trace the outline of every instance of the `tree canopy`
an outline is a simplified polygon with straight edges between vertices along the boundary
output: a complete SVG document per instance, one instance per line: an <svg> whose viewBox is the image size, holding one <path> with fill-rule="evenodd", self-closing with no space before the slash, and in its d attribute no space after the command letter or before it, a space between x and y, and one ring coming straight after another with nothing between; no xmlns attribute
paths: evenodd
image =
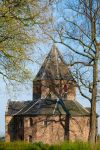
<svg viewBox="0 0 100 150"><path fill-rule="evenodd" d="M38 0L3 0L1 1L0 2L0 73L5 79L5 77L11 80L20 80L25 79L29 77L29 73L27 69L25 67L25 62L30 59L29 56L29 51L32 49L27 46L33 46L34 48L34 44L39 40L37 36L37 31L39 28L39 24L44 25L49 21L47 21L49 17L47 19L47 14L48 10L47 3L44 1Z"/></svg>

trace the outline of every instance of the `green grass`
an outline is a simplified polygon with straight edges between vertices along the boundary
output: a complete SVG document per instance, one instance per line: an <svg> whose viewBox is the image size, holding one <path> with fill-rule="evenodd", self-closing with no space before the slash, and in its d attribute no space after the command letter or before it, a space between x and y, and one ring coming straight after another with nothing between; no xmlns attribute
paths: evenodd
<svg viewBox="0 0 100 150"><path fill-rule="evenodd" d="M93 149L98 150L100 150L100 142L96 145L96 149L93 147L94 146L87 143L77 142L72 142L74 143L70 142L65 142L57 144L52 145L44 144L40 142L39 143L35 143L31 144L32 143L18 142L12 142L8 143L4 142L0 142L0 150L95 150Z"/></svg>

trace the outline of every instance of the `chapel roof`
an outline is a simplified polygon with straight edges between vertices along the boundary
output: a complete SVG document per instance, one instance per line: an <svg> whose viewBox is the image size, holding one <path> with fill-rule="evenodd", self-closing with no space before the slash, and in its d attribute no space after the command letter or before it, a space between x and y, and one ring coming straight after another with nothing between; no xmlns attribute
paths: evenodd
<svg viewBox="0 0 100 150"><path fill-rule="evenodd" d="M69 81L70 80L75 81L70 70L64 60L60 52L56 46L54 45L53 45L50 52L49 53L45 59L44 62L41 67L34 80L35 82L35 80L50 79L50 80L53 79L57 80L60 79L64 79Z"/></svg>
<svg viewBox="0 0 100 150"><path fill-rule="evenodd" d="M27 106L30 102L31 101L9 101L7 105L6 113L7 115L11 115L11 116L15 114L22 109L22 108Z"/></svg>
<svg viewBox="0 0 100 150"><path fill-rule="evenodd" d="M39 99L36 101L27 101L21 102L21 106L20 107L19 102L15 102L17 101L11 103L11 101L8 105L8 114L13 115L31 116L40 115L58 115L60 114L65 115L66 113L71 116L89 116L90 114L90 112L79 103L79 102L71 100L64 100L66 101L56 99L56 100L43 99ZM17 109L15 112L16 107L17 105Z"/></svg>
<svg viewBox="0 0 100 150"><path fill-rule="evenodd" d="M28 101L10 101L8 104L8 109L6 113L7 114L12 116L21 115L26 116L43 115L60 115L58 114L66 115L66 113L71 116L89 116L90 114L90 112L85 108L77 101L70 100L52 99L54 100L48 99L36 99L38 100ZM75 81L68 67L64 61L62 56L57 48L53 44L53 46L50 52L46 58L44 62L36 76L35 80L50 79L50 80L55 79L56 80L62 79L70 81Z"/></svg>

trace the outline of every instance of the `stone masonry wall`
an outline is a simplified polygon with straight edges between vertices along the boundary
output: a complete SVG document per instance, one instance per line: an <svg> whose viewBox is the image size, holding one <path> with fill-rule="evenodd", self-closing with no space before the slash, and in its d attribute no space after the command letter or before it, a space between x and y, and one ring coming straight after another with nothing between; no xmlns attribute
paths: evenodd
<svg viewBox="0 0 100 150"><path fill-rule="evenodd" d="M89 117L73 117L70 119L69 132L69 139L72 141L78 141L76 140L84 141L88 141L89 131Z"/></svg>
<svg viewBox="0 0 100 150"><path fill-rule="evenodd" d="M39 117L34 117L32 118L34 123L32 127L30 127L28 122L29 118L30 117L25 117L24 120L24 140L29 142L29 138L30 134L32 136L32 140L33 142L37 142L42 141L43 143L47 143L51 144L59 142L64 141L64 128L62 126L60 121L59 120L59 116L45 117L47 116L37 116ZM69 140L74 141L80 140L81 141L88 141L89 129L89 117L74 117L70 119L69 126ZM46 124L45 120L46 121L47 119L47 124ZM63 123L64 125L64 122Z"/></svg>
<svg viewBox="0 0 100 150"><path fill-rule="evenodd" d="M8 142L9 142L13 140L13 129L12 116L10 116L6 114L5 117L5 141Z"/></svg>
<svg viewBox="0 0 100 150"><path fill-rule="evenodd" d="M59 142L64 141L64 129L61 124L61 118L58 116L47 116L43 115L39 116L27 117L23 116L23 118L20 118L20 116L15 118L14 122L15 126L14 130L13 131L12 121L12 117L7 115L6 115L5 119L6 123L6 131L5 140L8 142L15 140L23 140L27 142L37 142L42 141L43 143L47 143L51 144ZM88 140L89 130L89 117L71 117L69 123L69 140L74 141L79 140L86 141ZM30 125L30 121L31 119L31 123ZM64 118L64 116L61 117ZM62 122L63 124L65 123L63 122ZM22 124L21 122L22 119ZM14 135L15 133L15 137Z"/></svg>
<svg viewBox="0 0 100 150"><path fill-rule="evenodd" d="M62 126L61 125L58 120L59 120L59 117L49 117L48 120L46 116L39 116L37 117L32 117L33 121L33 126L30 127L29 124L29 117L24 117L24 140L29 142L29 137L32 136L32 142L37 142L42 141L44 143L50 143L48 144L57 143L59 140L59 142L64 140L64 130Z"/></svg>
<svg viewBox="0 0 100 150"><path fill-rule="evenodd" d="M33 81L33 98L35 98L35 97L44 99L48 97L48 98L55 99L58 97L62 97L64 99L71 100L75 100L76 94L76 87L74 82L73 81L69 81L68 84L66 80L42 80L40 81ZM65 89L65 85L66 87L68 89Z"/></svg>

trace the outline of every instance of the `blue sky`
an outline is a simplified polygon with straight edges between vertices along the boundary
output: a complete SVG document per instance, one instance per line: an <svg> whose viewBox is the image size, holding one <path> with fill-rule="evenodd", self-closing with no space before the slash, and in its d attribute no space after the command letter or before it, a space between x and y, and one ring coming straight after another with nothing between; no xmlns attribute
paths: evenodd
<svg viewBox="0 0 100 150"><path fill-rule="evenodd" d="M19 85L17 84L13 86L13 87L8 84L7 86L4 81L0 75L0 86L1 84L0 89L0 135L4 135L5 131L5 112L7 104L8 99L13 100L32 100L32 80L31 80L25 85ZM84 106L89 106L89 102L85 99L81 97L79 93L77 91L77 97L76 99ZM32 69L34 73L33 72L33 76L35 76L37 72L38 71L40 66L39 66L35 64L33 65L28 66ZM97 111L100 116L100 101L97 105ZM49 48L45 47L42 47L46 49L44 52L45 55L48 51L49 53L50 47ZM99 126L98 124L99 130L99 135L100 133L100 118L99 121Z"/></svg>

